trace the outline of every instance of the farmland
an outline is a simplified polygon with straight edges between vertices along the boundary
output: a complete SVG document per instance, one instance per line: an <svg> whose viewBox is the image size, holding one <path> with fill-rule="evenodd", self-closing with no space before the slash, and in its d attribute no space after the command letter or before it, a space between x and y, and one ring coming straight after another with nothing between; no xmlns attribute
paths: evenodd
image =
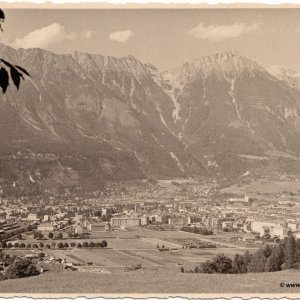
<svg viewBox="0 0 300 300"><path fill-rule="evenodd" d="M180 267L188 268L193 268L202 262L212 258L217 254L222 253L232 258L237 253L244 253L246 248L234 246L224 245L209 239L202 236L179 231L161 231L145 229L136 227L132 228L127 231L93 232L90 238L85 240L65 238L61 240L56 240L56 243L61 242L72 242L81 243L88 241L98 242L104 239L108 241L108 248L97 249L85 248L51 249L30 249L7 250L11 252L17 251L19 254L38 253L41 251L45 252L49 257L59 257L74 265L92 265L89 270L93 273L93 268L97 267L102 268L104 272L119 273L123 273L126 267L128 267L141 264L143 270L150 270L158 269L163 270L168 269L176 272L180 272ZM182 249L182 246L187 244L202 245L211 245L215 248L198 248ZM161 251L164 249L171 249L171 251ZM51 243L48 239L44 244Z"/></svg>

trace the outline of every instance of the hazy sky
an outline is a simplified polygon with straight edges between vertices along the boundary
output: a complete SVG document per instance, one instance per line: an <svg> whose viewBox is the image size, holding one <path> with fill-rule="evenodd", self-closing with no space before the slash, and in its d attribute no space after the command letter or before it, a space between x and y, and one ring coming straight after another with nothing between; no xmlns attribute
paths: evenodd
<svg viewBox="0 0 300 300"><path fill-rule="evenodd" d="M47 49L59 53L71 53L76 50L86 52L119 57L131 54L144 62L151 62L162 70L204 55L210 55L221 51L236 50L266 67L273 65L281 65L300 71L300 9L225 9L137 10L87 10L13 9L5 9L6 20L3 26L5 31L0 35L3 41L15 47L31 48L36 47Z"/></svg>

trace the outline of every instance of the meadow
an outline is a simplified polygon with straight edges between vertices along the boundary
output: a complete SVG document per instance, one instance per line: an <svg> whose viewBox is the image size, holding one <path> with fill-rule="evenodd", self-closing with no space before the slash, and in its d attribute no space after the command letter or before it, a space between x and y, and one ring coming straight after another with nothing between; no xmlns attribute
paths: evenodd
<svg viewBox="0 0 300 300"><path fill-rule="evenodd" d="M266 274L262 273L252 273L240 275L230 274L197 274L181 273L176 270L164 269L166 270L139 270L132 272L103 274L76 272L45 273L37 277L9 280L0 282L0 291L3 296L6 293L22 293L23 296L29 293L67 293L76 295L90 293L106 293L110 294L119 293L126 294L131 293L150 293L154 294L165 293L172 294L195 293L199 294L208 293L225 293L230 294L253 293L280 293L285 296L288 293L299 293L299 288L289 288L280 286L281 283L292 283L299 282L299 278L300 272L295 270L283 271Z"/></svg>

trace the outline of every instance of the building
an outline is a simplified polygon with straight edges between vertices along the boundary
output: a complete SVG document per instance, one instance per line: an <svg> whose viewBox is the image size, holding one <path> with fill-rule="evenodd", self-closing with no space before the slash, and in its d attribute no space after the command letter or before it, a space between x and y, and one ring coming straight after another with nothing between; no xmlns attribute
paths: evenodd
<svg viewBox="0 0 300 300"><path fill-rule="evenodd" d="M149 218L147 217L142 217L141 220L141 225L147 225L149 222Z"/></svg>
<svg viewBox="0 0 300 300"><path fill-rule="evenodd" d="M251 229L253 232L257 232L261 236L268 234L273 237L273 236L277 236L281 238L285 236L287 232L284 227L280 223L270 222L257 221L253 221L252 223L251 221Z"/></svg>
<svg viewBox="0 0 300 300"><path fill-rule="evenodd" d="M38 221L41 220L37 218L37 214L33 213L29 213L31 214L28 214L27 219L31 221Z"/></svg>
<svg viewBox="0 0 300 300"><path fill-rule="evenodd" d="M141 224L141 218L135 218L119 217L117 218L111 218L111 226L114 227L131 227L140 226Z"/></svg>
<svg viewBox="0 0 300 300"><path fill-rule="evenodd" d="M231 221L223 221L221 224L223 230L226 229L230 230L233 229L233 221L229 220Z"/></svg>
<svg viewBox="0 0 300 300"><path fill-rule="evenodd" d="M54 231L55 229L54 225L52 223L48 222L47 223L43 223L39 225L38 226L37 230L40 231L48 231L46 232Z"/></svg>
<svg viewBox="0 0 300 300"><path fill-rule="evenodd" d="M50 216L48 215L44 215L43 220L44 222L48 222L50 220Z"/></svg>
<svg viewBox="0 0 300 300"><path fill-rule="evenodd" d="M90 223L89 225L88 223L87 229L91 231L102 232L108 231L110 228L108 224L109 223Z"/></svg>
<svg viewBox="0 0 300 300"><path fill-rule="evenodd" d="M79 225L75 225L74 228L74 233L79 235L83 234L84 231L83 227Z"/></svg>

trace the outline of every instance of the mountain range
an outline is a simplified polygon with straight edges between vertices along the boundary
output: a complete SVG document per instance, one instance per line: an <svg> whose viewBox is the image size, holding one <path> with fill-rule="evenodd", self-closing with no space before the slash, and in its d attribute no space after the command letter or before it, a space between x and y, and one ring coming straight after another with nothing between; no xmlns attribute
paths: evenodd
<svg viewBox="0 0 300 300"><path fill-rule="evenodd" d="M300 81L297 73L278 67L268 70L236 52L226 52L196 59L162 72L151 64L141 62L131 55L120 58L77 52L70 54L57 54L41 49L15 49L0 43L0 57L25 68L31 74L22 82L19 91L12 86L0 97L0 151L2 155L0 170L3 181L8 180L25 181L29 178L37 182L42 180L34 177L37 170L43 174L43 186L67 182L71 185L81 182L97 183L104 180L122 180L146 178L208 177L235 178L250 172L264 171L271 167L278 172L293 172L299 161L300 147ZM24 169L24 157L31 160ZM16 152L22 158L16 160Z"/></svg>

